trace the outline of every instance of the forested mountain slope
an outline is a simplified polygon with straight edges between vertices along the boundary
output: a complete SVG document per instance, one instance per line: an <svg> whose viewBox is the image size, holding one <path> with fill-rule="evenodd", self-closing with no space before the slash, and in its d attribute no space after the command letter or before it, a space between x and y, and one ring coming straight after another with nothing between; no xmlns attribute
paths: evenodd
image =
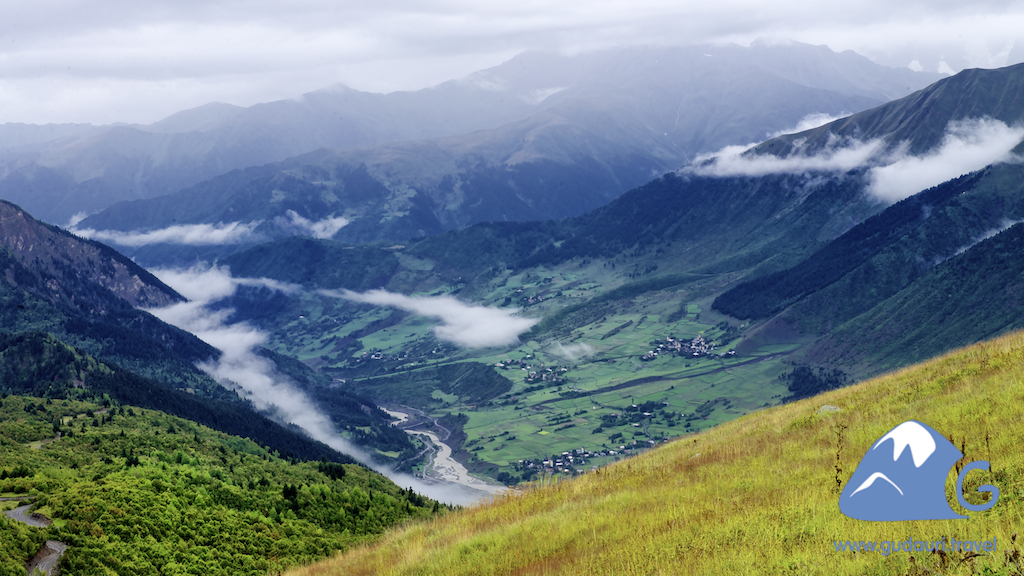
<svg viewBox="0 0 1024 576"><path fill-rule="evenodd" d="M384 530L399 523L445 513L449 509L360 466L323 460L303 461L253 441L219 431L182 418L99 394L99 389L73 389L46 399L0 393L0 495L29 498L24 501L0 502L0 510L27 503L53 523L45 528L30 528L0 514L0 575L25 574L25 565L49 539L69 545L59 564L64 574L166 574L170 572L216 574L263 574L314 561L379 536Z"/></svg>

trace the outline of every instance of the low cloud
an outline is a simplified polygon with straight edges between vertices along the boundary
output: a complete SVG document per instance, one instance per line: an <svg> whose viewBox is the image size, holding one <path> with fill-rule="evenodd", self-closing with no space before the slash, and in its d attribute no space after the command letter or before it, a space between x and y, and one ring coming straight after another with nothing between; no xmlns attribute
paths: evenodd
<svg viewBox="0 0 1024 576"><path fill-rule="evenodd" d="M292 228L318 239L329 239L335 235L341 228L347 225L350 221L343 217L326 218L318 221L312 221L303 217L291 209L286 212L287 219L281 218L277 218L277 223L284 228Z"/></svg>
<svg viewBox="0 0 1024 576"><path fill-rule="evenodd" d="M86 212L79 212L73 215L72 215L68 222L64 227L66 229L72 229L76 227L76 225L89 216Z"/></svg>
<svg viewBox="0 0 1024 576"><path fill-rule="evenodd" d="M849 116L849 113L844 113L837 115L831 115L827 113L813 113L805 116L792 128L780 130L767 135L768 140L769 139L788 134L794 134L817 128L824 125L844 117Z"/></svg>
<svg viewBox="0 0 1024 576"><path fill-rule="evenodd" d="M1012 220L1004 218L997 226L984 232L976 237L972 239L972 241L966 245L961 247L955 251L954 255L958 255L968 250L978 243L993 237L1014 226L1020 223L1024 220Z"/></svg>
<svg viewBox="0 0 1024 576"><path fill-rule="evenodd" d="M240 392L254 403L255 408L269 413L281 420L298 425L312 436L366 464L370 463L369 457L335 432L330 419L317 410L313 402L282 374L278 373L272 362L256 353L256 349L267 341L267 334L247 323L229 323L228 319L234 312L230 309L211 311L207 305L233 295L237 286L257 284L270 286L262 279L254 281L232 278L227 268L212 266L197 266L187 269L153 269L155 276L191 300L164 308L152 309L151 313L164 321L190 332L222 352L219 360L201 363L199 367L224 386Z"/></svg>
<svg viewBox="0 0 1024 576"><path fill-rule="evenodd" d="M712 155L703 155L696 158L693 164L685 168L680 172L715 177L746 176L756 177L782 173L797 174L811 171L822 172L846 172L867 164L884 150L886 144L881 138L865 142L851 139L843 139L833 136L823 150L813 155L803 155L798 151L792 155L781 157L768 154L756 155L744 155L753 145L727 147Z"/></svg>
<svg viewBox="0 0 1024 576"><path fill-rule="evenodd" d="M310 436L372 468L376 467L369 454L352 444L337 432L332 421L286 376L278 372L274 363L256 353L256 349L267 341L267 334L247 323L228 323L233 309L212 311L206 306L234 294L236 286L261 286L290 293L297 293L302 287L263 278L257 279L233 278L227 268L201 265L186 269L164 269L152 270L156 276L191 301L149 311L162 320L190 332L222 352L219 360L200 363L199 367L224 386L237 391L250 400L257 409L268 413L279 420L299 426ZM402 487L409 487L440 501L461 504L473 504L488 495L456 484L429 482L385 468L379 470Z"/></svg>
<svg viewBox="0 0 1024 576"><path fill-rule="evenodd" d="M1024 140L1024 127L1011 127L1000 121L987 118L950 122L941 144L935 149L923 156L910 156L898 152L887 165L873 168L870 173L869 193L888 203L896 202L926 189L961 175L978 170L991 164L1013 160L1012 149Z"/></svg>
<svg viewBox="0 0 1024 576"><path fill-rule="evenodd" d="M566 345L557 342L548 350L554 354L570 361L583 357L588 356L594 353L594 348L586 343L582 343Z"/></svg>
<svg viewBox="0 0 1024 576"><path fill-rule="evenodd" d="M72 217L67 227L70 232L82 237L129 247L136 247L154 244L205 245L226 245L259 241L263 239L255 230L264 221L260 220L246 223L238 222L207 224L187 224L146 231L138 231L98 230L89 228L79 229L75 226L85 218L85 213L79 213ZM276 217L273 223L286 232L311 236L320 239L329 239L350 221L345 218L338 217L312 221L301 216L292 210L288 210L285 217Z"/></svg>
<svg viewBox="0 0 1024 576"><path fill-rule="evenodd" d="M927 153L919 156L911 156L906 152L907 144L897 145L894 151L882 138L866 141L832 136L824 148L813 155L801 153L801 142L796 142L794 153L785 157L743 154L755 145L725 147L717 153L699 156L692 164L682 169L679 173L718 177L741 176L759 176L784 173L828 172L841 173L868 166L869 185L866 192L884 202L893 203L948 180L995 163L1020 160L1011 152L1024 138L1024 126L1011 127L1000 121L988 118L950 122L939 145Z"/></svg>
<svg viewBox="0 0 1024 576"><path fill-rule="evenodd" d="M233 278L228 267L201 264L185 269L152 269L151 272L193 303L210 303L225 298L234 294L237 286L250 286L263 287L289 294L295 294L303 290L300 285L287 283L267 278Z"/></svg>
<svg viewBox="0 0 1024 576"><path fill-rule="evenodd" d="M466 347L474 348L504 346L518 342L518 335L530 329L540 320L513 316L512 311L464 303L450 296L426 297L412 297L380 290L372 290L361 294L347 290L321 290L322 295L358 302L399 308L417 314L440 319L443 324L432 329L438 338Z"/></svg>
<svg viewBox="0 0 1024 576"><path fill-rule="evenodd" d="M126 232L113 230L78 229L73 226L69 227L69 231L82 237L124 246L137 247L152 244L162 243L188 245L213 245L236 244L260 239L254 231L261 221L247 223L237 222L226 223L177 225L155 230Z"/></svg>

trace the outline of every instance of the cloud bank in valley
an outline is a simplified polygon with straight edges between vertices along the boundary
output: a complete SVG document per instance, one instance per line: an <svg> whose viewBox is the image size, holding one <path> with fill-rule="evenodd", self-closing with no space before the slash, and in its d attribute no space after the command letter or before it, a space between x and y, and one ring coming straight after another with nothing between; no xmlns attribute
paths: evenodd
<svg viewBox="0 0 1024 576"><path fill-rule="evenodd" d="M78 229L72 226L69 231L81 237L115 244L123 246L136 247L152 244L212 245L236 244L259 239L254 229L260 224L260 221L247 223L237 222L226 223L177 225L150 231L134 231L128 232L112 230Z"/></svg>
<svg viewBox="0 0 1024 576"><path fill-rule="evenodd" d="M814 154L802 154L798 142L796 153L783 157L767 154L758 155L744 154L755 145L726 147L715 153L698 157L693 164L682 169L680 173L715 177L744 176L757 177L772 174L797 174L809 172L843 173L861 167L868 167L869 184L867 192L883 202L893 203L946 181L996 163L1021 160L1011 152L1024 138L1024 127L1014 126L989 118L981 118L950 122L939 145L924 155L914 156L906 152L906 143L892 147L882 138L865 141L833 136L822 150Z"/></svg>
<svg viewBox="0 0 1024 576"><path fill-rule="evenodd" d="M322 290L320 294L352 301L399 308L416 314L440 319L443 324L432 329L438 338L466 347L474 348L510 345L518 341L518 335L528 330L539 321L538 319L515 317L512 311L464 303L451 296L423 297L412 297L380 290L373 290L363 293L346 290Z"/></svg>
<svg viewBox="0 0 1024 576"><path fill-rule="evenodd" d="M128 247L138 247L152 244L203 245L227 245L260 241L264 239L256 230L264 221L259 220L246 223L236 222L209 224L192 224L176 225L155 230L139 231L98 230L89 228L79 229L75 226L85 218L84 214L76 214L70 221L67 229L78 236ZM292 210L288 210L285 217L276 217L273 222L285 232L310 236L320 239L329 239L350 221L344 217L334 217L313 221L303 217Z"/></svg>
<svg viewBox="0 0 1024 576"><path fill-rule="evenodd" d="M222 352L219 359L197 365L224 386L239 391L259 409L282 421L297 425L313 438L373 468L382 468L373 462L369 454L349 442L337 432L331 420L286 376L279 373L273 363L255 351L268 340L266 333L247 323L230 323L231 309L211 311L207 305L233 295L238 286L261 286L290 293L300 292L302 287L264 278L233 278L226 267L200 265L187 269L163 269L151 270L155 275L191 301L148 311L162 320L190 332ZM470 504L479 501L485 494L456 484L432 483L385 468L382 472L402 487L412 487L417 491L444 502Z"/></svg>
<svg viewBox="0 0 1024 576"><path fill-rule="evenodd" d="M230 309L211 311L207 305L233 295L238 285L259 285L290 290L293 286L266 279L233 279L227 268L198 266L187 269L158 269L152 271L156 276L191 301L149 311L162 320L192 333L222 352L218 360L200 363L199 367L227 387L240 390L260 410L270 413L281 420L298 425L315 438L342 452L350 455L367 465L371 463L369 456L337 434L330 420L315 407L314 403L291 383L287 377L277 372L272 362L256 353L256 349L267 341L267 334L247 323L231 323L227 321L234 311Z"/></svg>

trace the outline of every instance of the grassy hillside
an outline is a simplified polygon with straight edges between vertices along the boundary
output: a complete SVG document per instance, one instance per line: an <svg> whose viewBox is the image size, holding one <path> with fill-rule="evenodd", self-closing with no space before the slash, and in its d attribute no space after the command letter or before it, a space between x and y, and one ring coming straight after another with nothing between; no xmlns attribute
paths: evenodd
<svg viewBox="0 0 1024 576"><path fill-rule="evenodd" d="M294 576L338 574L745 574L749 573L850 574L1021 574L1021 544L1016 533L1024 523L1024 455L1019 434L1024 408L1020 400L1024 375L1024 333L1016 333L958 351L911 368L802 401L757 412L572 480L522 491L485 506L392 532L380 541L322 563L290 572ZM995 508L958 521L866 522L846 518L837 509L840 491L871 444L894 426L909 419L921 420L947 436L967 455L959 464L986 459L993 465L989 472L972 472L964 486L970 502L981 503L969 495L979 484L992 483L1003 493ZM998 540L997 553L879 553L836 551L835 541L902 541L909 540ZM947 478L947 498L958 509L953 491L956 473ZM821 410L824 405L837 406L839 411Z"/></svg>

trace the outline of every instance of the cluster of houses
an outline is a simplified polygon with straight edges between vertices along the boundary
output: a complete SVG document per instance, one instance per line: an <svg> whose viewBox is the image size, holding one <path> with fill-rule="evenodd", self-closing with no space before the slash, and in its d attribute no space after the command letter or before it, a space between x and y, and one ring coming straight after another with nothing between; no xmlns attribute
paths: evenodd
<svg viewBox="0 0 1024 576"><path fill-rule="evenodd" d="M564 374L569 369L565 368L548 368L541 371L529 371L527 375L524 378L524 382L529 383L546 382L557 383L565 381Z"/></svg>
<svg viewBox="0 0 1024 576"><path fill-rule="evenodd" d="M581 474L586 471L581 468L586 465L588 459L595 458L632 455L635 450L656 444L655 440L647 440L639 445L634 439L630 444L620 445L617 450L610 449L606 450L592 451L582 448L564 452L560 456L521 460L517 463L516 470L523 471L534 469L549 474L565 473L572 474Z"/></svg>
<svg viewBox="0 0 1024 576"><path fill-rule="evenodd" d="M396 361L405 360L410 357L410 353L406 351L393 355L386 355L384 351L380 350L370 350L372 351L363 352L355 361L370 360L383 360Z"/></svg>
<svg viewBox="0 0 1024 576"><path fill-rule="evenodd" d="M717 344L713 341L706 341L703 336L698 334L692 340L688 340L675 339L671 336L666 338L665 342L655 341L657 345L655 349L649 351L641 357L641 361L650 361L655 359L662 355L673 352L679 355L694 357L712 356ZM735 355L735 351L731 350L726 353L715 355L719 357Z"/></svg>
<svg viewBox="0 0 1024 576"><path fill-rule="evenodd" d="M368 351L365 351L354 360L359 363L366 360L389 361L402 361L407 360L413 357L413 353L409 350L405 350L392 355L387 354L382 350L376 349L372 349ZM448 353L448 349L444 346L433 349L430 353L421 354L420 357L427 357L439 355L443 356Z"/></svg>
<svg viewBox="0 0 1024 576"><path fill-rule="evenodd" d="M564 472L573 473L582 473L583 471L578 467L586 465L586 458L605 456L609 454L605 452L591 452L583 448L579 448L572 451L562 452L561 457L556 456L552 458L520 460L516 468L519 470L525 470L536 469L548 473L560 473ZM616 451L610 451L611 454L616 454Z"/></svg>
<svg viewBox="0 0 1024 576"><path fill-rule="evenodd" d="M532 360L532 355L526 355L523 359L515 360L509 358L497 363L495 367L505 370L514 369L518 368L528 374L524 375L524 381L528 383L545 382L555 383L564 381L564 373L568 371L568 368L562 368L554 367L544 368L542 362L540 369L535 370L528 360Z"/></svg>

